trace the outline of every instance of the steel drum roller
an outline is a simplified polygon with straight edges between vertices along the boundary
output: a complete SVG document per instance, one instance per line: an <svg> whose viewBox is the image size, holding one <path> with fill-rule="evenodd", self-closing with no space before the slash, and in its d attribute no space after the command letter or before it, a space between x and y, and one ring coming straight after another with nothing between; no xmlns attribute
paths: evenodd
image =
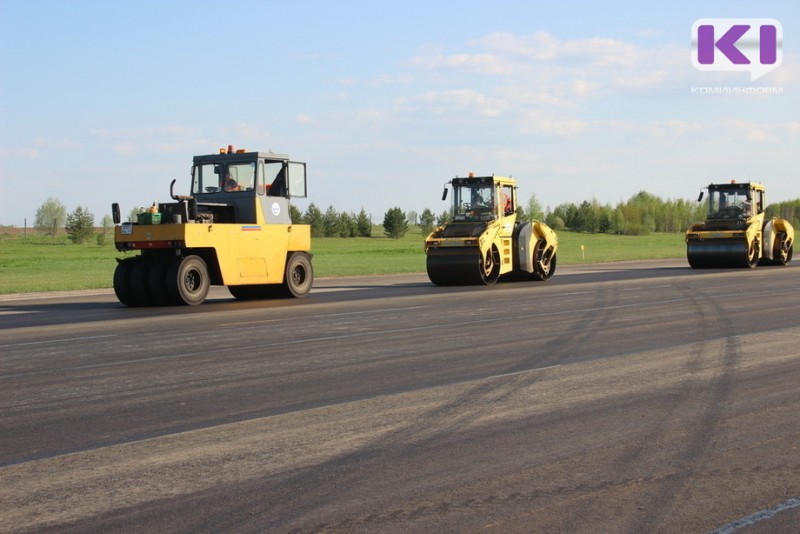
<svg viewBox="0 0 800 534"><path fill-rule="evenodd" d="M747 267L748 245L745 241L724 240L722 241L711 241L691 242L687 244L687 257L690 264L693 268L715 268L738 267Z"/></svg>
<svg viewBox="0 0 800 534"><path fill-rule="evenodd" d="M427 272L430 279L434 284L442 286L453 285L477 285L485 283L481 276L480 254L478 248L468 251L450 251L446 252L430 251L427 257Z"/></svg>

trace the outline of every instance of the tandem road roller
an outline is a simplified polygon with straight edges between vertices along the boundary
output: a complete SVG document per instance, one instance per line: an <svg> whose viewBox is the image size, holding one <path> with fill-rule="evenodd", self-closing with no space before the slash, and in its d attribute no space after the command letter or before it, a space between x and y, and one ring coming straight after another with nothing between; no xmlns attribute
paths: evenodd
<svg viewBox="0 0 800 534"><path fill-rule="evenodd" d="M757 183L739 183L733 182L724 184L712 184L708 186L707 214L705 222L694 224L687 231L685 236L688 262L692 268L736 267L753 268L760 264L785 265L792 259L794 231L790 222L778 217L767 218L765 214L766 203L764 185ZM698 202L703 200L704 192L700 193Z"/></svg>
<svg viewBox="0 0 800 534"><path fill-rule="evenodd" d="M495 176L476 177L471 172L468 177L456 177L446 184L441 200L446 200L449 189L448 184L452 190L452 204L451 221L435 229L425 240L427 272L430 280L437 285L491 285L501 276L537 280L547 280L555 273L558 242L556 233L545 224L538 221L517 221L517 195L515 179Z"/></svg>
<svg viewBox="0 0 800 534"><path fill-rule="evenodd" d="M235 298L244 300L283 296L303 297L310 291L313 279L310 249L310 226L291 222L289 210L290 197L306 197L306 165L279 154L238 150L230 146L216 154L195 156L193 160L190 195L174 195L175 179L170 186L170 195L175 202L155 204L135 221L120 224L119 203L111 205L115 226L115 246L119 251L140 252L136 256L119 260L113 278L114 290L120 302L128 306L195 305L204 301L211 285L225 285Z"/></svg>

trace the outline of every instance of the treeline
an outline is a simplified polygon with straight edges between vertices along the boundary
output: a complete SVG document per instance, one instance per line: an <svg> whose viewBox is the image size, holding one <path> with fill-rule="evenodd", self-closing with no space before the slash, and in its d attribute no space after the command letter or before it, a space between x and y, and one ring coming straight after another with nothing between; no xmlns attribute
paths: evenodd
<svg viewBox="0 0 800 534"><path fill-rule="evenodd" d="M331 205L324 213L312 202L304 213L294 206L290 206L291 220L297 223L310 225L312 237L371 237L373 229L372 217L362 208L358 214L339 212ZM398 207L393 207L384 214L382 224L384 235L391 238L399 238L404 236L408 229L409 225L419 225L422 230L423 234L427 234L437 225L444 224L448 219L450 213L446 211L437 218L427 207L420 216L414 211L404 212Z"/></svg>
<svg viewBox="0 0 800 534"><path fill-rule="evenodd" d="M324 212L313 203L311 203L304 214L294 206L290 206L291 219L295 222L310 225L312 237L372 237L372 222L370 217L363 208L357 215L345 212L338 212L331 206Z"/></svg>
<svg viewBox="0 0 800 534"><path fill-rule="evenodd" d="M555 230L570 230L580 232L628 235L644 235L654 232L675 233L686 231L692 224L705 220L707 203L680 199L676 200L665 200L642 190L629 199L614 206L610 204L601 204L595 200L583 202L579 204L569 203L559 205L555 209L542 211L534 195L528 202L527 210L520 210L523 218L543 220ZM778 216L790 221L795 228L800 229L800 199L768 205L765 211L768 217Z"/></svg>
<svg viewBox="0 0 800 534"><path fill-rule="evenodd" d="M102 233L96 233L94 215L86 208L79 206L69 213L63 203L51 196L37 209L33 227L54 237L63 228L66 232L68 237L73 243L80 244L90 240L94 235L98 245L103 246L109 233L113 227L113 220L107 215L102 218Z"/></svg>
<svg viewBox="0 0 800 534"><path fill-rule="evenodd" d="M800 231L800 199L783 202L768 205L766 209L767 216L771 217L776 216L790 221L795 230L796 233Z"/></svg>
<svg viewBox="0 0 800 534"><path fill-rule="evenodd" d="M706 204L683 200L665 200L643 191L616 205L601 204L595 199L578 204L566 203L545 210L534 194L525 205L519 204L517 211L519 220L542 220L555 230L567 230L579 232L630 235L644 235L654 232L683 232L694 223L705 219ZM373 223L371 216L362 208L358 214L337 211L332 205L323 211L311 202L304 214L296 206L290 206L292 220L297 223L310 224L313 237L372 237ZM54 236L59 229L64 228L73 242L80 243L90 239L95 232L93 214L80 206L69 214L62 202L49 197L37 210L34 226ZM382 223L384 236L395 238L403 237L411 225L418 225L424 236L449 220L450 213L446 210L437 216L427 207L420 213L413 211L404 212L397 206L384 213ZM768 217L778 216L789 221L800 231L800 199L767 205L766 212ZM98 244L102 245L113 223L107 214L102 220L103 232L97 235ZM138 209L133 209L128 221L135 220Z"/></svg>
<svg viewBox="0 0 800 534"><path fill-rule="evenodd" d="M609 204L601 204L596 200L584 201L578 205L572 203L562 204L543 214L543 219L548 225L557 230L567 229L578 232L618 234L623 235L644 235L654 232L683 232L692 224L705 219L706 204L681 199L675 200L664 200L643 190L626 201L613 206Z"/></svg>
<svg viewBox="0 0 800 534"><path fill-rule="evenodd" d="M599 203L596 199L584 201L579 204L571 203L560 204L553 209L543 207L534 194L526 204L518 206L517 213L520 220L542 220L555 230L626 235L646 235L653 232L674 233L683 232L693 224L704 220L706 215L706 203L680 199L663 199L642 190L626 201L620 202L615 205ZM372 237L373 221L363 208L358 214L338 212L331 205L324 213L312 203L304 214L292 205L292 221L311 225L313 237ZM419 225L424 236L435 227L448 221L450 215L447 210L436 216L428 207L420 213L413 211L404 212L398 208L392 208L383 217L384 234L390 237L403 237L409 225ZM768 217L777 216L789 220L795 228L800 229L800 199L768 205L766 212Z"/></svg>

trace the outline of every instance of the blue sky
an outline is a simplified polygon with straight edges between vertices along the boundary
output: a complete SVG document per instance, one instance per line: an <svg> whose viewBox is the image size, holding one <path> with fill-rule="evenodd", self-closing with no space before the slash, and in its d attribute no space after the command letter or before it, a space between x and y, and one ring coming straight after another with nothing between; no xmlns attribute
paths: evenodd
<svg viewBox="0 0 800 534"><path fill-rule="evenodd" d="M794 1L618 3L502 1L482 2L252 1L179 1L0 0L0 225L31 226L37 208L50 196L61 200L69 211L80 205L94 213L97 222L119 201L125 214L134 207L167 200L170 180L178 178L178 192L187 192L191 157L227 146L282 152L309 164L309 199L295 203L303 211L311 201L321 208L358 212L362 207L379 223L388 208L445 210L440 188L450 178L470 172L516 176L523 200L534 194L545 207L593 199L614 204L644 190L666 198L693 198L710 181L759 180L766 184L770 202L800 198L800 3ZM701 18L774 18L783 25L783 64L752 83L747 73L697 71L690 60L692 23ZM697 87L778 88L779 94L698 94Z"/></svg>

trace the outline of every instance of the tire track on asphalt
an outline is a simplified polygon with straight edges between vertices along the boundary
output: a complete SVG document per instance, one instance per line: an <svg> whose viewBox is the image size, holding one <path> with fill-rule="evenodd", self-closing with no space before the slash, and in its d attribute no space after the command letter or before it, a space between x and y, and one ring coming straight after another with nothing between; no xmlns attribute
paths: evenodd
<svg viewBox="0 0 800 534"><path fill-rule="evenodd" d="M696 401L706 397L704 409L687 430L682 446L676 444L672 462L676 469L675 475L659 481L649 493L645 507L655 511L630 524L629 532L651 532L669 527L669 517L672 509L689 480L696 476L696 467L708 453L726 405L732 395L732 385L736 366L741 357L741 347L738 337L740 330L731 316L715 299L702 290L676 283L675 290L685 296L691 308L690 313L697 318L696 332L701 340L689 354L685 363L686 378L667 410L667 415L649 429L639 445L619 460L618 466L630 465L643 458L647 450L647 444L653 442L666 433L666 426L674 414L679 414L683 407L689 407ZM709 359L717 361L718 375L709 385L708 394L691 387L691 377L698 372ZM718 340L710 341L704 334L711 330L719 333Z"/></svg>
<svg viewBox="0 0 800 534"><path fill-rule="evenodd" d="M504 369L499 369L492 379L476 386L442 406L421 415L414 424L383 436L369 447L369 461L379 464L385 459L411 455L416 451L434 446L440 439L466 426L480 414L475 412L488 404L501 403L521 389L528 388L540 380L540 372L560 365L575 355L591 349L591 342L597 332L608 324L614 316L619 300L618 290L612 287L599 289L594 292L593 303L574 319L572 329L574 333L568 340L558 337L543 346L541 351L529 354L521 361ZM436 515L458 507L459 503L444 500L432 508L416 507L411 514L404 506L363 517L353 518L342 521L318 523L312 526L312 531L348 531L352 529L370 529L402 517L418 520L426 514ZM336 469L359 474L350 481L346 481L344 485L356 485L363 474L358 467L363 469L366 451L362 450L348 458L338 458L330 462L351 464L352 469L343 469L337 465ZM506 496L489 495L481 499L472 499L473 503L488 507L501 506L510 501ZM310 509L318 509L324 506L326 498L321 496L319 502L311 505ZM289 532L303 532L305 529L294 529Z"/></svg>
<svg viewBox="0 0 800 534"><path fill-rule="evenodd" d="M469 425L489 405L500 403L521 389L529 387L540 380L540 374L580 353L591 350L591 341L599 330L606 326L615 314L619 299L616 287L595 290L592 304L584 307L582 313L562 315L571 320L573 334L567 340L559 337L544 345L541 350L525 355L522 361L497 371L489 380L487 376L476 385L446 403L420 415L401 428L385 433L365 447L291 474L279 482L279 493L292 494L295 488L324 488L334 478L338 488L357 488L369 471L379 471L381 465L397 462L398 458L411 458L420 451L434 448L437 442ZM394 518L409 517L408 510L401 503L398 507L377 512L373 515L325 521L301 528L292 528L287 532L326 531L348 531L352 529L375 528ZM308 517L325 508L330 501L330 494L304 493L302 516ZM445 500L430 510L415 508L414 518L427 514L438 514L445 510L457 507L458 503ZM508 499L494 494L475 500L486 506L502 506ZM249 517L253 512L247 505L232 511L228 517ZM267 529L286 529L286 523L278 522L265 525ZM271 503L272 508L291 507L295 503ZM485 318L474 320L479 324L499 321ZM462 321L460 327L469 328L470 321ZM231 524L226 522L225 527L230 528Z"/></svg>

